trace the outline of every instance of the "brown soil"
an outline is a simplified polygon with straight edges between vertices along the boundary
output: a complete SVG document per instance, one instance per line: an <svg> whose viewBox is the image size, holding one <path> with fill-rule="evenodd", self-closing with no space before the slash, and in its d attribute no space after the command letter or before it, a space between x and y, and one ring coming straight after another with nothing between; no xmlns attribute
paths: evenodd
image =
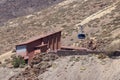
<svg viewBox="0 0 120 80"><path fill-rule="evenodd" d="M39 54L35 56L30 64L30 67L24 68L26 69L22 72L10 78L9 80L38 80L38 78L37 77L41 74L45 72L48 68L52 66L52 62L58 58L59 57L55 54L49 53L50 54L45 53L43 54Z"/></svg>
<svg viewBox="0 0 120 80"><path fill-rule="evenodd" d="M36 12L49 7L63 1L64 0L0 0L0 13L3 13L1 14L0 15L0 25L2 25L2 24L10 19L12 19L23 16L30 14L34 12Z"/></svg>
<svg viewBox="0 0 120 80"><path fill-rule="evenodd" d="M49 70L44 73L40 75L39 75L38 79L41 80L119 80L120 78L120 68L119 70L120 64L120 59L111 59L107 58L103 59L98 59L96 55L91 55L87 56L83 55L84 56L79 55L81 56L69 56L62 58L60 58L54 62L54 65L56 65L56 67L52 67L48 69Z"/></svg>
<svg viewBox="0 0 120 80"><path fill-rule="evenodd" d="M81 41L77 39L78 29L76 29L75 25L79 23L86 18L96 12L112 4L119 0L98 0L100 1L94 0L88 0L84 2L85 1L79 0L71 0L74 2L63 2L59 4L48 8L39 12L31 14L32 15L25 16L15 19L9 20L4 26L0 27L0 53L2 54L6 52L12 50L10 49L14 49L15 45L21 42L25 41L34 36L41 35L39 34L44 34L47 32L51 32L56 30L54 29L58 29L62 28L63 30L62 44L70 45L74 43L74 42ZM90 34L89 31L88 34Z"/></svg>

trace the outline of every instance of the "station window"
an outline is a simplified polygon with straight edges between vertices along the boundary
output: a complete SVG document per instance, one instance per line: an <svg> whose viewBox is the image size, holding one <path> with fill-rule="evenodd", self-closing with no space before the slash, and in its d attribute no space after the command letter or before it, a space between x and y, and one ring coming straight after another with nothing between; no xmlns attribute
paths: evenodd
<svg viewBox="0 0 120 80"><path fill-rule="evenodd" d="M24 45L20 46L17 46L16 48L16 52L19 53L24 53L28 50L26 50L26 46Z"/></svg>

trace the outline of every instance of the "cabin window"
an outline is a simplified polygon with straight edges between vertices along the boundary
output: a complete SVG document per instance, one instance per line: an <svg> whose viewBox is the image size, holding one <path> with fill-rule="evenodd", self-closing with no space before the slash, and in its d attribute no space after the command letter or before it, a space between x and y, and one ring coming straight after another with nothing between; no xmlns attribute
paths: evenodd
<svg viewBox="0 0 120 80"><path fill-rule="evenodd" d="M26 53L27 49L26 51L26 46L24 45L20 46L17 46L16 48L16 52L19 53Z"/></svg>

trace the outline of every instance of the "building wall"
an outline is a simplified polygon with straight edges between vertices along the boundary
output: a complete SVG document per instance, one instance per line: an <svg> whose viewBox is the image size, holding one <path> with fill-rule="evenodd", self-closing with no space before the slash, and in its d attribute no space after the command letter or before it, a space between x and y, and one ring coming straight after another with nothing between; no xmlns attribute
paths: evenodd
<svg viewBox="0 0 120 80"><path fill-rule="evenodd" d="M29 61L33 58L36 53L34 52L36 52L35 47L38 46L46 44L46 46L41 46L40 48L40 52L46 52L50 47L50 50L57 50L61 48L61 42L60 44L61 38L61 31L56 33L55 33L51 35L46 36L36 40L34 40L26 44L25 43L27 50L27 54L26 52L27 56L26 54L27 57L28 55Z"/></svg>
<svg viewBox="0 0 120 80"><path fill-rule="evenodd" d="M61 48L60 45L61 45L60 40L61 42L61 32L57 33L53 35L51 35L47 37L43 38L43 42L48 45L48 49L49 48L52 50L56 50Z"/></svg>
<svg viewBox="0 0 120 80"><path fill-rule="evenodd" d="M36 40L31 42L27 44L27 49L28 53L34 50L35 46L41 45L42 43L42 39L38 39L40 40Z"/></svg>

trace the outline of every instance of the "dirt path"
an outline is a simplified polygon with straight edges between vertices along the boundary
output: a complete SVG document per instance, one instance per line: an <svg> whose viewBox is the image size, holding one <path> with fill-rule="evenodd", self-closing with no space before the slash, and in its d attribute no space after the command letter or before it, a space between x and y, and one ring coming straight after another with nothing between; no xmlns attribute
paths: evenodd
<svg viewBox="0 0 120 80"><path fill-rule="evenodd" d="M112 13L110 12L116 8L116 4L120 1L116 1L118 2L112 4L112 5L105 8L91 15L85 19L80 23L75 26L82 25L83 25L97 18L100 18L105 15L109 13Z"/></svg>
<svg viewBox="0 0 120 80"><path fill-rule="evenodd" d="M1 55L0 56L0 61L4 63L4 60L10 58L12 56L10 55L16 54L11 52L13 51L10 51L5 53Z"/></svg>

